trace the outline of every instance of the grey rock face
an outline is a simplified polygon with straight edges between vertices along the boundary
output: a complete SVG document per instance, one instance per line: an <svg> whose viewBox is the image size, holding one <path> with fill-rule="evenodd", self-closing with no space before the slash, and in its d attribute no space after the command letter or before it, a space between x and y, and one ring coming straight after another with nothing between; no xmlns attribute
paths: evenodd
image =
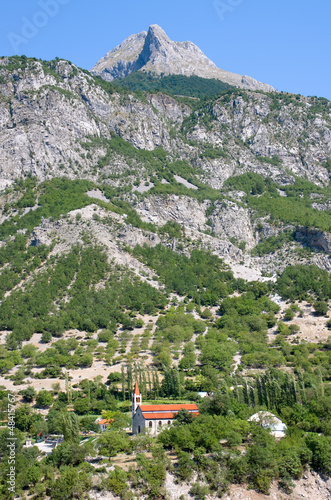
<svg viewBox="0 0 331 500"><path fill-rule="evenodd" d="M162 145L170 149L169 127L174 124L180 125L185 117L189 115L190 109L168 96L157 95L151 97L151 104L146 100L140 100L132 96L108 95L93 79L68 62L61 60L55 64L52 74L47 73L40 62L29 62L26 68L7 72L5 63L0 68L0 77L6 81L0 85L0 185L4 186L15 178L31 173L41 179L62 176L96 179L93 169L98 162L107 152L103 139L110 141L113 132L137 148L151 150ZM120 173L128 167L123 158L116 157L112 162L111 173ZM92 146L89 154L84 145L92 138L100 138L99 143ZM104 174L108 172L106 165Z"/></svg>
<svg viewBox="0 0 331 500"><path fill-rule="evenodd" d="M291 182L289 172L320 184L327 185L329 178L326 162L331 155L331 121L330 106L324 105L323 112L312 111L313 98L292 99L288 96L276 106L272 95L255 92L245 92L241 95L217 99L210 109L194 110L170 96L161 94L147 94L143 100L129 94L107 93L93 78L66 61L61 60L53 64L51 72L38 61L30 62L24 67L8 72L6 68L6 59L0 59L0 129L0 186L5 186L15 178L31 173L41 179L62 176L95 179L121 175L130 169L124 154L112 154L107 165L97 169L98 161L107 155L107 145L114 133L138 149L152 151L160 146L173 158L186 160L200 171L200 180L219 190L228 177L249 171L254 171L281 181ZM225 152L223 156L214 157L203 154L205 145ZM280 164L260 159L278 157ZM133 165L142 173L145 166L141 163Z"/></svg>
<svg viewBox="0 0 331 500"><path fill-rule="evenodd" d="M206 221L205 212L206 204L200 204L194 199L184 196L180 197L175 195L171 195L166 198L162 197L152 196L137 205L137 210L144 221L155 223L158 225L162 225L171 220L185 227L189 227L198 230L208 229L205 225Z"/></svg>
<svg viewBox="0 0 331 500"><path fill-rule="evenodd" d="M249 212L235 203L230 201L226 201L223 206L218 206L211 218L213 232L218 236L225 236L233 241L235 240L239 243L245 243L247 251L251 249L257 244Z"/></svg>
<svg viewBox="0 0 331 500"><path fill-rule="evenodd" d="M291 182L291 178L286 174L290 170L294 175L307 177L311 182L326 185L329 181L329 173L326 167L326 163L331 154L329 138L331 122L330 105L328 104L323 112L323 120L309 120L311 113L310 104L312 99L303 97L299 99L288 97L284 100L280 97L274 98L267 94L251 92L227 101L222 98L215 102L212 112L213 119L205 126L205 116L200 114L195 125L187 128L187 136L189 140L193 140L206 144L211 144L228 152L228 159L222 158L215 160L200 159L199 163L205 170L211 173L215 183L214 187L218 188L226 178L235 173L243 173L251 170L271 177L281 182ZM236 163L232 161L230 157L238 159Z"/></svg>
<svg viewBox="0 0 331 500"><path fill-rule="evenodd" d="M147 32L143 31L141 33L128 37L125 41L109 52L97 62L96 66L98 70L92 69L92 74L98 75L98 74L108 81L127 76L129 74L142 68L145 64L140 55L145 43ZM110 68L109 61L113 62Z"/></svg>
<svg viewBox="0 0 331 500"><path fill-rule="evenodd" d="M302 227L303 228L297 228L295 236L297 240L313 249L323 252L327 254L331 254L331 239L330 234L318 230L310 229Z"/></svg>
<svg viewBox="0 0 331 500"><path fill-rule="evenodd" d="M98 61L91 71L93 75L98 75L108 81L127 76L135 71L141 70L158 74L175 74L188 76L195 75L205 78L214 78L241 88L269 91L274 90L271 86L260 82L251 77L231 73L220 69L192 42L173 42L158 25L151 25L148 32L142 32L136 35L132 35Z"/></svg>

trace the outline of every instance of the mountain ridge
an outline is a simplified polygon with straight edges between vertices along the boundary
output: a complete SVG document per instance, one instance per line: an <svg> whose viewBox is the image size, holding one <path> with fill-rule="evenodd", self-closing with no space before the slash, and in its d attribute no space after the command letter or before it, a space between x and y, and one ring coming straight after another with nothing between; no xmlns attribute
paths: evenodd
<svg viewBox="0 0 331 500"><path fill-rule="evenodd" d="M171 156L175 156L204 171L205 181L218 190L229 176L251 170L273 177L278 176L289 179L292 174L326 186L329 180L331 143L330 122L330 102L325 99L307 98L299 95L254 92L234 89L207 101L185 100L157 92L138 94L114 86L79 69L72 63L62 60L47 62L24 58L4 58L0 60L1 156L1 179L11 181L17 177L31 173L42 179L62 175L89 177L104 148L92 141L91 152L87 157L84 144L93 137L109 141L114 134L138 150L153 151L161 147Z"/></svg>
<svg viewBox="0 0 331 500"><path fill-rule="evenodd" d="M91 70L92 74L100 76L109 82L118 78L122 78L136 71L143 71L152 73L169 75L178 74L189 76L194 75L206 78L214 78L237 87L255 90L274 91L272 86L259 82L251 77L228 72L219 68L192 42L173 42L159 25L150 25L148 32L143 31L136 35L132 35L101 58Z"/></svg>

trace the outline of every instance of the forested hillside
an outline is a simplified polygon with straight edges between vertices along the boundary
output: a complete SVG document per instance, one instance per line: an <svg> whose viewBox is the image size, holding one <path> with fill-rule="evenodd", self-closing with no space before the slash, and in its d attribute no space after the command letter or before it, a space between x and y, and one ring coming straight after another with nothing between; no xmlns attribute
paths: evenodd
<svg viewBox="0 0 331 500"><path fill-rule="evenodd" d="M252 488L263 495L273 491L287 499L303 477L313 477L327 488L331 469L330 272L331 231L329 174L331 169L330 102L324 99L283 93L244 90L196 77L133 75L113 85L61 59L49 62L24 57L0 58L0 130L1 146L0 191L0 498L14 498L6 483L10 449L5 446L13 431L16 456L16 495L32 499L107 498L108 493L125 500L139 495L148 498L168 498L170 487L199 500L231 494L233 487ZM172 425L153 437L147 432L138 436L131 435L131 393L138 381L144 403L197 402L199 417L180 411ZM277 441L269 430L248 419L257 412L271 412L286 425L286 436ZM8 402L15 398L15 431L9 428ZM102 433L97 422L102 418L110 421L107 431Z"/></svg>
<svg viewBox="0 0 331 500"><path fill-rule="evenodd" d="M123 87L134 92L142 91L151 92L159 92L168 93L172 95L185 96L192 98L212 98L224 91L229 90L231 86L219 80L203 78L196 76L173 75L159 76L142 72L139 73L135 72L125 78L118 78L113 84L115 87Z"/></svg>

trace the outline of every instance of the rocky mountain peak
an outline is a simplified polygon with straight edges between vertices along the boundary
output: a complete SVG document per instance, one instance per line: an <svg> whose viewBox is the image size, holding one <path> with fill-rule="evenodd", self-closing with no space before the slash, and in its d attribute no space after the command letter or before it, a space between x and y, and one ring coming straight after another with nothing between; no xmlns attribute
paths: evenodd
<svg viewBox="0 0 331 500"><path fill-rule="evenodd" d="M253 78L228 72L218 68L194 43L189 41L183 42L172 41L160 26L155 24L150 26L148 32L144 31L136 35L132 35L98 61L91 71L93 75L98 75L108 81L127 76L136 71L147 71L151 73L170 75L175 74L189 76L194 75L205 78L214 78L220 80L236 87L268 91L274 90L271 86L257 81Z"/></svg>
<svg viewBox="0 0 331 500"><path fill-rule="evenodd" d="M164 31L160 26L156 25L151 25L146 36L144 45L140 57L144 65L156 61L158 54L162 57L167 57L167 53L171 45L171 41Z"/></svg>
<svg viewBox="0 0 331 500"><path fill-rule="evenodd" d="M169 38L165 32L159 25L155 24L151 25L150 26L147 35L147 37L149 37L157 39L161 41L164 40L171 42L170 38Z"/></svg>

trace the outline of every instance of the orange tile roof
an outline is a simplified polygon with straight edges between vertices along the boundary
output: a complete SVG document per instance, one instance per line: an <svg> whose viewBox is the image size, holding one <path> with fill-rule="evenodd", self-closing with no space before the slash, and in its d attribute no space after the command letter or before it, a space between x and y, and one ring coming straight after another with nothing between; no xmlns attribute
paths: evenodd
<svg viewBox="0 0 331 500"><path fill-rule="evenodd" d="M113 423L113 420L103 419L99 421L98 424L101 425L109 425L112 421Z"/></svg>
<svg viewBox="0 0 331 500"><path fill-rule="evenodd" d="M134 394L136 395L140 395L139 388L138 389L138 384L136 381L134 389Z"/></svg>
<svg viewBox="0 0 331 500"><path fill-rule="evenodd" d="M174 415L174 413L148 413L144 412L143 415L146 420L161 419L173 419Z"/></svg>
<svg viewBox="0 0 331 500"><path fill-rule="evenodd" d="M142 412L163 412L161 411L170 412L177 412L182 409L184 409L194 411L198 411L198 408L196 404L165 404L163 405L140 405Z"/></svg>
<svg viewBox="0 0 331 500"><path fill-rule="evenodd" d="M176 413L151 413L145 412L144 411L143 416L145 419L146 420L156 420L173 419ZM199 412L195 413L193 413L194 416L198 416L199 414Z"/></svg>

